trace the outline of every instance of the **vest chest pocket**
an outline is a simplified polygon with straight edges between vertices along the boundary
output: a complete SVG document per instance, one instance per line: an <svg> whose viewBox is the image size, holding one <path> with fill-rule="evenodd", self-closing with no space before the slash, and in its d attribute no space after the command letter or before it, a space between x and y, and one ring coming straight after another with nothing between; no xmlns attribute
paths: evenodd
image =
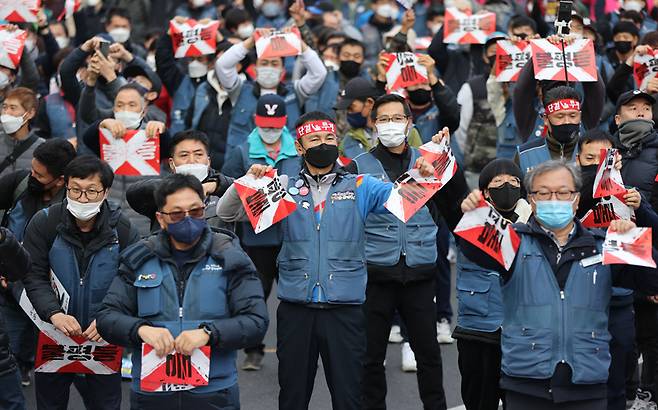
<svg viewBox="0 0 658 410"><path fill-rule="evenodd" d="M159 314L162 310L162 304L163 300L162 293L162 273L149 273L145 274L139 274L133 285L137 288L138 310L138 317L145 317Z"/></svg>
<svg viewBox="0 0 658 410"><path fill-rule="evenodd" d="M487 316L489 313L489 299L492 279L485 277L482 272L463 270L457 280L457 297L459 301L459 314L481 316Z"/></svg>
<svg viewBox="0 0 658 410"><path fill-rule="evenodd" d="M351 194L353 198L354 191L346 191L344 192L335 192L329 195L327 199L327 207L331 207L332 209L325 208L325 213L330 212L332 213L329 226L329 239L339 241L355 241L359 238L355 230L357 222L355 216L357 212L355 199L343 199ZM332 196L340 199L331 199ZM358 228L362 228L360 222ZM323 215L323 218L329 215Z"/></svg>
<svg viewBox="0 0 658 410"><path fill-rule="evenodd" d="M553 372L551 361L552 336L549 329L533 329L520 326L503 328L501 343L503 358L502 369L508 376L539 378L547 378L551 376Z"/></svg>

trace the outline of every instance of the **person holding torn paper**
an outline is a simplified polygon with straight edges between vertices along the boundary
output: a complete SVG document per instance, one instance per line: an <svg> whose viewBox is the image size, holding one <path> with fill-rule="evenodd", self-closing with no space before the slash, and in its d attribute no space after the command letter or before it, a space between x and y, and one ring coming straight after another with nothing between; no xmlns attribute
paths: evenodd
<svg viewBox="0 0 658 410"><path fill-rule="evenodd" d="M508 257L508 270L495 262L484 249L460 239L461 250L468 259L480 261L481 266L499 271L503 282L502 364L501 388L506 391L506 408L510 410L525 409L602 410L607 408L607 383L610 363L608 313L613 285L658 293L658 272L653 268L628 265L602 265L602 251L605 234L599 230L585 228L575 217L580 198L581 180L578 170L562 161L546 161L527 174L524 180L533 214L527 224L513 224L512 242L518 245ZM476 189L461 204L464 213L477 209L483 194ZM636 227L632 221L614 220L608 230L622 235ZM652 248L653 260L658 259L658 253Z"/></svg>
<svg viewBox="0 0 658 410"><path fill-rule="evenodd" d="M366 297L366 239L365 222L370 214L390 212L385 207L394 186L370 176L351 174L338 166L338 142L335 123L326 113L310 112L299 118L296 125L297 140L295 144L298 153L304 160L302 171L290 180L287 192L296 203L296 210L282 221L283 243L278 257L279 271L278 296L281 301L277 314L277 355L279 359L279 408L284 410L307 409L312 394L318 356L322 357L325 374L332 396L332 405L335 410L361 410L361 375L366 346L365 320L362 306ZM219 201L217 214L226 221L247 220L247 212L243 207L234 184ZM430 179L435 169L423 157L417 157L412 168L422 178ZM263 165L252 165L247 176L261 177L272 168ZM443 132L434 137L437 144L444 137Z"/></svg>
<svg viewBox="0 0 658 410"><path fill-rule="evenodd" d="M112 343L137 349L133 355L131 405L132 409L239 409L238 375L236 365L237 350L258 343L267 331L268 317L261 286L255 267L240 247L236 236L228 231L209 227L204 217L204 189L199 179L191 175L175 174L163 178L154 194L161 231L135 244L121 255L119 274L113 281L98 313L98 328L101 335ZM168 384L164 382L155 389L146 390L143 381L154 363L142 363L142 349L147 343L154 349L158 358L169 357L175 352L191 357L192 366L197 368L194 355L200 347L210 346L209 364L202 371L207 379L206 384L191 389L187 384Z"/></svg>

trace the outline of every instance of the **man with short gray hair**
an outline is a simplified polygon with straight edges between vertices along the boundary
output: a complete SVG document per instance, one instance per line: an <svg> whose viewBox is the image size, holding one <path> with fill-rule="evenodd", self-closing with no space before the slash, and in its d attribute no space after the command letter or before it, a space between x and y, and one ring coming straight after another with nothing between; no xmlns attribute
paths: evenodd
<svg viewBox="0 0 658 410"><path fill-rule="evenodd" d="M483 267L499 270L505 284L503 288L504 314L501 343L502 351L502 375L500 385L506 392L507 410L527 409L602 410L607 408L607 389L608 369L610 364L608 322L608 312L612 285L628 288L640 288L649 292L658 291L658 274L656 269L627 265L602 265L601 251L606 232L584 228L575 216L579 201L580 175L576 169L562 161L548 161L533 168L525 177L526 188L533 215L527 224L515 224L514 229L521 240L513 263L509 270L504 270L481 250L464 241L460 243L464 255L471 260L480 260ZM475 190L461 203L462 211L467 212L476 208L482 199L481 191ZM614 220L609 229L623 234L636 226L632 221ZM653 258L658 256L654 249Z"/></svg>

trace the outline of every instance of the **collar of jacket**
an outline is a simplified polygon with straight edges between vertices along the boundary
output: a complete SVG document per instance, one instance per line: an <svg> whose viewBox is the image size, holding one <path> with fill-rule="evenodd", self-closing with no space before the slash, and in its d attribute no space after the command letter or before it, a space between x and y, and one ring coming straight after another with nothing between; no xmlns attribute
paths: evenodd
<svg viewBox="0 0 658 410"><path fill-rule="evenodd" d="M280 139L281 142L279 155L274 162L277 163L283 159L297 157L298 155L295 146L295 141L291 134L285 125ZM268 158L269 156L266 147L258 133L258 128L254 128L248 137L249 151L249 158Z"/></svg>
<svg viewBox="0 0 658 410"><path fill-rule="evenodd" d="M170 262L175 266L177 265L172 255L172 247L169 235L166 231L162 230L159 233L149 239L149 246L155 255L162 260ZM197 262L203 257L209 254L212 248L213 238L212 232L210 228L206 226L197 244L192 249L190 260L185 263Z"/></svg>
<svg viewBox="0 0 658 410"><path fill-rule="evenodd" d="M288 91L283 80L278 85L277 87L276 94L282 97L285 97L288 93ZM254 78L253 82L253 86L252 90L253 94L257 99L261 97L261 88L257 81Z"/></svg>
<svg viewBox="0 0 658 410"><path fill-rule="evenodd" d="M573 235L563 248L563 254L566 249L581 248L595 248L597 241L605 238L605 232L599 229L588 229L582 226L582 225L578 219L574 219L575 227L575 231ZM530 218L526 224L517 223L513 225L515 231L535 237L537 239L543 239L553 241L547 232L544 231L533 215Z"/></svg>

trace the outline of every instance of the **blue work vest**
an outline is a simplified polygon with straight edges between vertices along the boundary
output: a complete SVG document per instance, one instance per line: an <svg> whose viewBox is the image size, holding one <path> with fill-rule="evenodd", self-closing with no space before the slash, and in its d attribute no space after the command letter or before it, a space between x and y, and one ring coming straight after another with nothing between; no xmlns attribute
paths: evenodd
<svg viewBox="0 0 658 410"><path fill-rule="evenodd" d="M608 311L611 295L611 272L609 266L587 261L597 254L585 255L584 259L572 263L564 290L560 290L554 273L545 257L537 240L531 236L520 233L521 241L512 275L509 281L503 285L504 317L501 342L502 352L502 370L507 376L536 379L551 379L557 363L566 363L572 368L572 382L576 384L598 384L607 382L610 362L609 344L611 337L608 331ZM598 252L601 251L602 240L596 237Z"/></svg>
<svg viewBox="0 0 658 410"><path fill-rule="evenodd" d="M75 108L71 107L71 112L66 106L71 104L65 100L59 93L54 93L49 95L45 98L46 106L46 113L48 118L51 135L50 133L51 138L72 138L76 136L75 123L75 116L74 118Z"/></svg>
<svg viewBox="0 0 658 410"><path fill-rule="evenodd" d="M209 103L210 93L210 89L211 85L206 81L198 86L196 92L194 96L194 110L192 120L191 129L198 129L201 118L203 114Z"/></svg>
<svg viewBox="0 0 658 410"><path fill-rule="evenodd" d="M19 199L16 203L15 207L7 211L7 227L14 235L19 242L23 242L26 227L28 222L28 219L24 212L23 203L22 199Z"/></svg>
<svg viewBox="0 0 658 410"><path fill-rule="evenodd" d="M457 258L456 270L457 274L456 282L458 305L458 326L465 329L483 332L495 332L501 327L503 320L503 304L500 277L498 272L483 268L465 257L460 251Z"/></svg>
<svg viewBox="0 0 658 410"><path fill-rule="evenodd" d="M195 266L186 281L182 303L179 299L179 292L171 265L161 260L156 256L152 256L135 271L136 278L134 285L137 289L138 317L149 320L154 326L166 327L175 339L182 331L197 329L203 323L230 317L230 311L227 297L228 291L228 280L222 266L211 256L203 257ZM191 392L200 393L222 390L237 384L236 351L213 347L211 351L209 379L208 386L197 387ZM132 359L133 390L140 393L141 354L133 354ZM139 256L139 252L135 252L134 257Z"/></svg>
<svg viewBox="0 0 658 410"><path fill-rule="evenodd" d="M366 255L368 263L384 266L394 266L399 262L401 254L405 256L406 265L410 267L435 264L437 259L436 237L438 228L434 222L427 206L422 206L409 220L406 224L390 213L382 214L371 213L367 216L365 229L366 237ZM371 153L365 153L354 158L358 174L367 174L386 182L391 182L382 165ZM410 147L411 157L409 164L411 169L420 155L417 149Z"/></svg>
<svg viewBox="0 0 658 410"><path fill-rule="evenodd" d="M67 314L75 317L83 329L87 328L95 318L105 296L113 280L118 274L120 246L116 229L114 229L114 237L112 242L102 248L92 255L83 276L79 270L76 254L73 246L58 234L49 251L49 261L52 272L56 275L70 296L70 300Z"/></svg>
<svg viewBox="0 0 658 410"><path fill-rule="evenodd" d="M281 244L282 237L281 228L281 224L275 224L263 231L257 234L254 231L250 222L241 222L242 227L240 238L242 243L246 246L277 246ZM301 170L301 157L295 157L293 158L287 158L277 162L275 166L279 175L286 175L290 177L298 175ZM243 160L243 169L248 170L254 164L260 164L267 165L265 159L261 158L250 158L249 153L249 144L246 142L237 147L241 152Z"/></svg>
<svg viewBox="0 0 658 410"><path fill-rule="evenodd" d="M292 195L297 203L297 209L282 222L283 238L282 247L277 260L279 271L278 296L281 300L298 303L311 303L313 290L316 285L321 287L328 303L337 304L362 304L365 300L365 292L367 279L364 224L357 206L356 195L356 175L340 175L328 192L322 217L318 223L315 215L312 194L302 195ZM299 177L290 179L289 186L294 186Z"/></svg>
<svg viewBox="0 0 658 410"><path fill-rule="evenodd" d="M243 83L238 99L232 111L229 126L227 138L226 158L233 148L247 141L247 136L255 129L254 118L258 99L254 94L252 82L247 81ZM287 125L294 137L295 124L300 115L300 108L298 100L292 84L286 84L287 94L282 97L286 103Z"/></svg>
<svg viewBox="0 0 658 410"><path fill-rule="evenodd" d="M185 122L188 110L195 98L196 90L191 78L189 76L185 75L175 92L173 97L169 131L170 135L174 135L178 132L182 131L186 129Z"/></svg>
<svg viewBox="0 0 658 410"><path fill-rule="evenodd" d="M497 149L496 158L502 158L513 159L518 147L522 142L517 126L516 121L512 107L512 102L510 98L506 103L505 110L505 116L503 122L497 126Z"/></svg>
<svg viewBox="0 0 658 410"><path fill-rule="evenodd" d="M524 175L535 167L543 163L551 160L551 155L546 142L545 138L529 141L522 145L518 146L519 163L521 170ZM571 160L569 162L574 162L577 154L577 149L574 149Z"/></svg>
<svg viewBox="0 0 658 410"><path fill-rule="evenodd" d="M320 111L325 113L335 118L335 113L333 108L340 91L339 73L336 71L328 71L327 75L319 91L312 95L305 101L304 106L305 112Z"/></svg>

